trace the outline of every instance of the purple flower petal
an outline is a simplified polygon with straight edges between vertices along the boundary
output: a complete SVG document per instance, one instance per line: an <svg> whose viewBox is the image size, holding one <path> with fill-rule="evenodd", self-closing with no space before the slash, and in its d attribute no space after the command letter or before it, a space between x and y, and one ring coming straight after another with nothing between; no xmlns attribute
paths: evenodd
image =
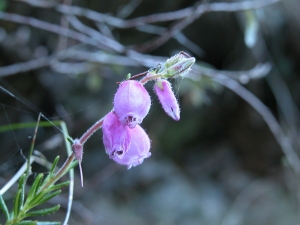
<svg viewBox="0 0 300 225"><path fill-rule="evenodd" d="M157 95L162 106L165 112L172 118L177 121L180 119L180 110L179 105L175 96L172 90L171 85L167 80L166 80L161 79L157 80L154 86L154 90Z"/></svg>
<svg viewBox="0 0 300 225"><path fill-rule="evenodd" d="M116 93L114 99L114 110L122 124L127 124L131 128L135 128L136 124L140 124L144 118L148 114L151 104L151 100L149 95L147 91L142 84L137 81L133 80L127 80L120 84L119 88Z"/></svg>
<svg viewBox="0 0 300 225"><path fill-rule="evenodd" d="M130 131L131 141L129 149L124 155L122 158L116 157L111 158L118 163L123 165L127 165L128 170L129 169L133 166L134 167L141 164L145 158L147 158L151 156L150 149L150 140L148 136L141 126L138 125L134 127L136 128L130 129Z"/></svg>
<svg viewBox="0 0 300 225"><path fill-rule="evenodd" d="M130 129L125 125L121 124L118 117L117 116L114 112L109 112L104 119L102 126L103 136L103 141L105 148L106 153L112 158L115 157L122 158L129 148L131 139L130 133Z"/></svg>

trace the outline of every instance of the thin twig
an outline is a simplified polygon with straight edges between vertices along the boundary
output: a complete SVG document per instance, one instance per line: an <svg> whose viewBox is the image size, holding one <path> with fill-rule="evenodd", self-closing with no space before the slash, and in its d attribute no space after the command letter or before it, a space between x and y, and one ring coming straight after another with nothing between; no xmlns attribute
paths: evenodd
<svg viewBox="0 0 300 225"><path fill-rule="evenodd" d="M127 20L124 20L113 16L87 9L76 6L68 6L61 4L49 4L49 2L44 0L14 0L16 1L20 1L31 5L37 7L41 7L48 8L55 7L56 10L61 13L71 15L83 16L91 20L98 22L103 22L112 26L123 29L131 28L146 24L169 21L179 20L185 18L189 16L194 12L195 13L211 12L221 11L228 12L232 12L248 10L260 8L273 4L281 0L261 0L247 1L224 3L211 3L203 4L199 5L199 2L196 3L198 6L195 12L195 7L189 7L175 11L170 12L153 14L146 16L139 17Z"/></svg>
<svg viewBox="0 0 300 225"><path fill-rule="evenodd" d="M59 38L58 43L56 49L58 51L60 51L66 48L67 48L68 38L68 37L60 35L59 34ZM64 28L68 28L69 26L69 24L67 20L64 16L61 16L60 22L60 26ZM63 3L63 4L68 5L72 5L72 0L64 0Z"/></svg>
<svg viewBox="0 0 300 225"><path fill-rule="evenodd" d="M221 71L214 69L201 66L197 65L194 65L193 68L202 75L213 77L217 74L221 73L226 76L233 79L238 81L244 84L249 82L251 80L259 79L266 76L270 71L272 67L270 63L259 63L256 65L251 69L243 71Z"/></svg>
<svg viewBox="0 0 300 225"><path fill-rule="evenodd" d="M4 12L0 11L0 19L7 21L16 22L14 23L24 24L37 28L61 35L65 36L78 41L84 43L94 46L98 48L100 47L107 50L112 51L118 52L122 52L125 50L119 45L115 45L109 46L105 41L97 40L93 39L95 38L91 38L84 34L53 24L40 20L30 17L22 16L17 14L9 13Z"/></svg>
<svg viewBox="0 0 300 225"><path fill-rule="evenodd" d="M82 145L84 145L85 142L99 129L100 129L103 123L104 118L103 118L98 121L83 134L79 140Z"/></svg>
<svg viewBox="0 0 300 225"><path fill-rule="evenodd" d="M24 162L24 163L21 167L8 182L6 182L5 186L2 187L0 191L0 195L3 195L6 191L10 189L13 184L17 182L20 177L25 173L27 169L28 163L31 165L34 162L39 164L48 168L49 162L45 160L45 159L38 156L32 155L28 161Z"/></svg>
<svg viewBox="0 0 300 225"><path fill-rule="evenodd" d="M111 65L130 66L138 67L142 65L146 67L153 67L157 65L160 61L159 59L166 59L160 56L157 60L155 56L146 55L135 53L132 51L128 52L128 56L115 55L102 51L92 52L85 50L77 50L72 47L68 49L52 55L51 56L35 59L30 60L26 62L18 63L12 65L0 67L0 77L4 77L33 70L42 68L50 65L52 69L58 72L63 73L71 74L80 73L85 73L91 70L94 66L90 63L98 63ZM80 60L84 62L71 63L63 62L60 61L69 59ZM143 58L139 58L135 55L146 56Z"/></svg>
<svg viewBox="0 0 300 225"><path fill-rule="evenodd" d="M243 1L223 3L211 3L201 4L200 5L201 1L199 1L194 5L198 5L195 11L195 7L189 7L175 11L150 15L131 19L124 22L124 28L130 28L138 26L142 24L146 24L153 23L169 21L178 20L188 17L194 13L200 15L205 12L217 12L215 11L232 12L241 11L260 8L273 4L281 0L255 0L253 1Z"/></svg>
<svg viewBox="0 0 300 225"><path fill-rule="evenodd" d="M18 180L24 173L27 169L27 160L22 166L14 175L5 185L5 186L2 187L0 191L0 195L3 195L6 191L10 189L12 185L16 183ZM34 163L34 156L30 158L29 162L31 165L33 161Z"/></svg>
<svg viewBox="0 0 300 225"><path fill-rule="evenodd" d="M114 48L118 49L119 53L123 51L125 47L118 42L101 34L101 33L85 25L81 22L74 16L70 15L72 16L67 16L68 21L73 25L75 29L76 29L80 32L87 35L92 38L106 44L108 46L114 46Z"/></svg>
<svg viewBox="0 0 300 225"><path fill-rule="evenodd" d="M175 35L171 37L178 41L178 43L179 43L190 51L201 57L202 56L204 55L204 51L197 45L190 40L181 32L180 32ZM167 28L151 25L143 25L138 27L137 26L137 30L147 33L162 35L165 31L166 33Z"/></svg>
<svg viewBox="0 0 300 225"><path fill-rule="evenodd" d="M295 172L296 174L300 175L300 160L292 145L290 143L288 139L285 135L281 127L276 119L270 110L255 96L245 88L236 81L222 74L221 70L219 73L215 73L214 76L210 76L214 81L219 83L224 86L233 91L251 105L262 117L268 126L270 130L273 134L276 140L280 146L286 157L289 163Z"/></svg>
<svg viewBox="0 0 300 225"><path fill-rule="evenodd" d="M38 69L43 67L48 66L51 61L52 57L51 56L49 57L44 57L30 60L30 61L19 63L17 63L7 66L0 67L0 77L4 77L15 74L26 72L32 70Z"/></svg>
<svg viewBox="0 0 300 225"><path fill-rule="evenodd" d="M82 74L87 73L93 69L93 65L89 62L68 63L60 62L56 60L52 60L51 63L51 69L52 69L57 72L63 74Z"/></svg>
<svg viewBox="0 0 300 225"><path fill-rule="evenodd" d="M120 18L126 18L133 13L136 8L141 4L142 0L132 0L129 2L118 11L116 16Z"/></svg>
<svg viewBox="0 0 300 225"><path fill-rule="evenodd" d="M38 130L39 124L41 117L41 115L43 114L39 113L36 126L35 127L34 133L32 139L30 148L29 152L28 159L30 159L33 153L35 143L36 139L37 132ZM27 160L26 176L28 178L30 172L31 174L30 168L30 164L31 166L30 160Z"/></svg>
<svg viewBox="0 0 300 225"><path fill-rule="evenodd" d="M67 225L71 214L73 200L74 190L74 169L71 169L69 172L69 180L70 182L69 187L68 200L68 204L67 211L65 217L65 221L64 219L63 225ZM66 122L61 121L60 123L62 131L63 131L65 143L66 149L68 155L73 155L72 152L72 148L70 142L66 141L69 136L67 127L65 123Z"/></svg>
<svg viewBox="0 0 300 225"><path fill-rule="evenodd" d="M140 52L147 52L157 48L163 44L167 41L174 35L178 34L182 30L192 23L197 19L204 13L212 12L214 11L233 12L259 8L260 8L277 2L281 0L267 0L263 1L247 1L231 3L217 3L199 4L199 2L196 3L197 7L188 15L174 24L166 31L160 36L141 45L135 48Z"/></svg>

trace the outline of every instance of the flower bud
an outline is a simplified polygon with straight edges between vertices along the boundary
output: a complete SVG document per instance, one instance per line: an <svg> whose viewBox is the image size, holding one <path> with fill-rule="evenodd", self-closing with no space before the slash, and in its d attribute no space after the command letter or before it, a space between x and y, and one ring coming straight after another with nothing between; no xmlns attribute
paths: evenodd
<svg viewBox="0 0 300 225"><path fill-rule="evenodd" d="M103 141L105 148L106 153L108 154L110 158L119 157L117 158L122 158L127 151L128 151L130 144L131 138L129 130L130 130L127 126L122 124L117 116L114 112L109 112L105 117L103 121L102 127L103 135Z"/></svg>
<svg viewBox="0 0 300 225"><path fill-rule="evenodd" d="M151 156L150 149L150 140L148 136L141 126L137 125L134 129L129 129L131 138L131 142L128 151L126 152L122 158L116 157L112 157L113 160L118 163L123 165L127 165L128 170L129 169L133 166L134 167L141 164L145 158L147 158Z"/></svg>
<svg viewBox="0 0 300 225"><path fill-rule="evenodd" d="M166 62L164 65L164 71L162 72L163 76L163 78L170 78L178 76L182 76L182 77L186 74L191 70L191 66L195 63L195 59L194 57L190 57L185 53L180 52L166 61Z"/></svg>
<svg viewBox="0 0 300 225"><path fill-rule="evenodd" d="M172 118L177 121L180 119L180 110L179 105L175 96L172 90L171 85L167 80L162 79L158 79L155 84L154 86L154 90L159 99L160 102L165 112Z"/></svg>
<svg viewBox="0 0 300 225"><path fill-rule="evenodd" d="M140 124L149 111L151 104L151 100L149 95L147 91L141 83L137 81L133 80L128 80L121 83L115 95L114 100L114 110L122 124L127 124L131 128L135 128L136 124Z"/></svg>

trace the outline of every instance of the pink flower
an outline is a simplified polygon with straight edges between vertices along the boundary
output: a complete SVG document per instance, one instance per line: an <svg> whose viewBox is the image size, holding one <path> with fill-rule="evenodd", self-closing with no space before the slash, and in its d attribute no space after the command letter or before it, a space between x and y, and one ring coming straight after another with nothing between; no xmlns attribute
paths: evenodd
<svg viewBox="0 0 300 225"><path fill-rule="evenodd" d="M167 80L162 79L158 79L155 84L154 86L154 90L159 99L160 103L161 103L164 110L170 117L177 121L180 119L180 110L179 105L175 96L172 90L171 85Z"/></svg>
<svg viewBox="0 0 300 225"><path fill-rule="evenodd" d="M128 80L121 83L115 95L114 100L114 110L122 124L127 124L131 128L135 128L136 124L140 124L144 118L148 114L151 104L151 100L149 95L147 91L142 84L137 81L133 80Z"/></svg>
<svg viewBox="0 0 300 225"><path fill-rule="evenodd" d="M145 158L147 158L151 156L150 149L150 140L148 136L141 126L137 125L134 129L129 129L131 138L131 142L128 151L127 150L122 158L116 157L112 157L113 160L118 163L123 165L127 165L128 170L129 169L133 166L134 167L141 164Z"/></svg>
<svg viewBox="0 0 300 225"><path fill-rule="evenodd" d="M103 133L103 141L105 148L106 153L108 154L110 158L115 158L113 157L121 158L124 156L125 152L127 152L129 148L131 139L131 135L130 130L126 125L121 124L121 123L115 112L111 112L106 115L106 116L103 121L102 127Z"/></svg>

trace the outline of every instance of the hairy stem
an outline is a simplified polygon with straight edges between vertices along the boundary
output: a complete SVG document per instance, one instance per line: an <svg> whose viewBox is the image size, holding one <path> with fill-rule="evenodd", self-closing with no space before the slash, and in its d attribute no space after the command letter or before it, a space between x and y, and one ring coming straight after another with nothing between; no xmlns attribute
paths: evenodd
<svg viewBox="0 0 300 225"><path fill-rule="evenodd" d="M84 145L85 142L99 129L100 129L103 123L103 121L105 117L102 118L95 123L83 134L79 140L82 145Z"/></svg>

